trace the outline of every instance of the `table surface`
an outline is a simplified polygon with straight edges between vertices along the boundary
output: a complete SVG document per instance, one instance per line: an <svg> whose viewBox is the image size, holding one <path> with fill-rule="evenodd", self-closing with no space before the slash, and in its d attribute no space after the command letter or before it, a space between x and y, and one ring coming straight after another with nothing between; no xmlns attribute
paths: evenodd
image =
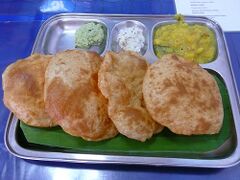
<svg viewBox="0 0 240 180"><path fill-rule="evenodd" d="M48 18L55 14L63 12L94 13L136 14L176 14L174 0L109 0L20 0L2 0L0 7L0 72L2 73L6 67L17 59L25 57L31 53L31 49L37 33L42 23ZM136 166L132 165L109 165L81 164L37 161L24 160L13 156L9 153L5 147L3 138L5 127L9 112L4 106L1 100L0 107L0 179L16 179L20 180L33 179L120 179L155 179L159 178L170 179L202 179L206 178L217 179L239 179L240 173L240 164L231 168L221 169L211 169L168 167ZM233 70L238 88L240 91L240 32L226 32L225 35L230 54ZM1 89L0 93L1 99L3 94Z"/></svg>

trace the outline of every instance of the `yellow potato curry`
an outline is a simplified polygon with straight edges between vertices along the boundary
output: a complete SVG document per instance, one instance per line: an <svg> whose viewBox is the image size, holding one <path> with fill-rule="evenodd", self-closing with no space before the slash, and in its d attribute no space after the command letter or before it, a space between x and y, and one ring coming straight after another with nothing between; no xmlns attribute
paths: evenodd
<svg viewBox="0 0 240 180"><path fill-rule="evenodd" d="M198 63L207 63L214 60L217 51L215 33L206 26L199 24L188 24L184 22L182 18L180 18L177 23L160 26L155 29L154 33L153 42L155 55L156 54L160 59L164 54L175 53L191 61Z"/></svg>

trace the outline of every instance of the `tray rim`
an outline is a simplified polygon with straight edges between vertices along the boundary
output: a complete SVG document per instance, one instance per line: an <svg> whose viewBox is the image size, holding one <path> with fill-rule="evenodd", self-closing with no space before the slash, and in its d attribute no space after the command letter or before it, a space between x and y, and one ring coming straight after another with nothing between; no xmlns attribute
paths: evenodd
<svg viewBox="0 0 240 180"><path fill-rule="evenodd" d="M45 152L38 152L38 156L32 156L30 151L26 149L21 147L15 142L9 141L9 133L11 127L14 126L14 132L16 129L17 121L13 122L16 117L10 112L8 120L5 131L4 138L5 145L10 153L18 157L25 159L37 160L50 161L71 162L84 163L95 163L118 164L140 164L144 165L167 166L197 167L221 168L226 167L232 167L240 162L240 149L239 145L240 143L239 136L240 138L239 126L235 117L235 111L239 110L239 105L235 100L234 104L237 108L237 110L232 109L233 116L236 133L237 140L236 141L236 147L232 154L226 158L213 160L205 159L190 159L186 158L156 157L139 156L136 159L136 156L112 155L86 154L82 153L56 152L50 152L55 157L47 157ZM46 20L41 26L37 35L34 43L32 49L32 53L34 53L38 39L47 24L56 19L64 16L91 17L93 18L97 16L106 17L115 17L134 18L132 17L140 18L138 17L147 18L155 18L159 17L164 18L169 18L175 15L168 15L146 14L114 14L82 13L62 13L53 16ZM235 98L239 103L239 94L236 88L236 81L232 69L232 65L225 37L222 29L217 22L209 18L200 16L183 16L189 18L199 18L208 21L215 24L219 29L223 39L224 45L226 51L227 61L230 65L229 67L230 75L232 79L233 83L234 99L229 99L232 107L232 102ZM71 156L71 158L60 159L61 155L65 155L67 154ZM24 150L24 153L17 152L14 148L20 149ZM47 153L49 156L49 152Z"/></svg>

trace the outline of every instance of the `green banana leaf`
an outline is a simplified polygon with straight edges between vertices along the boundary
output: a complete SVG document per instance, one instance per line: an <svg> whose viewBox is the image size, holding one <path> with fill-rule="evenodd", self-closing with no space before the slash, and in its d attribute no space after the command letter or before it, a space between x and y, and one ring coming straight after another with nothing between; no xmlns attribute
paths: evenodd
<svg viewBox="0 0 240 180"><path fill-rule="evenodd" d="M122 135L119 135L111 139L98 142L89 142L78 137L74 137L65 133L60 127L48 128L40 128L32 127L20 122L20 126L23 133L29 146L33 146L36 148L44 150L44 148L61 151L102 154L132 155L147 156L159 156L176 157L185 156L194 158L207 157L211 153L215 151L223 145L229 138L233 136L234 129L233 126L233 119L228 94L223 82L216 76L214 76L220 89L224 106L224 118L223 125L219 133L214 135L201 135L187 136L174 134L166 128L160 133L145 142L140 142L127 138ZM218 155L223 157L223 154Z"/></svg>

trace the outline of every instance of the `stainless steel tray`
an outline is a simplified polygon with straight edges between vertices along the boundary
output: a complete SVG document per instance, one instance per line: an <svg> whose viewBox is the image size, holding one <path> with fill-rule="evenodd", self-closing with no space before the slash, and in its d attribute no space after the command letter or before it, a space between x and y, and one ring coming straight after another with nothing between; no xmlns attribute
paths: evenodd
<svg viewBox="0 0 240 180"><path fill-rule="evenodd" d="M15 116L11 113L6 127L5 136L5 144L8 150L13 154L24 159L73 162L94 163L111 163L132 164L136 164L174 166L199 167L230 167L240 162L240 123L239 96L236 87L235 79L232 72L231 63L225 41L223 32L217 23L204 17L199 17L185 16L185 21L188 23L193 23L204 24L214 31L217 39L217 45L218 49L216 59L209 63L201 64L202 67L211 71L219 75L223 80L226 86L229 95L234 122L232 136L224 144L214 151L207 152L206 156L213 157L222 152L222 157L215 159L201 158L203 159L196 159L185 157L154 157L142 156L120 155L84 154L71 152L67 152L55 149L47 151L36 148L29 148L22 145L18 139L18 135L19 122ZM59 51L69 49L74 49L74 34L76 29L81 25L90 21L96 21L104 24L107 28L107 38L106 45L101 53L95 46L92 50L96 51L104 55L106 51L113 50L118 51L119 49L115 42L117 30L122 27L133 23L143 28L145 35L147 41L145 45L145 50L142 51L143 56L151 63L155 61L157 58L153 50L152 35L155 27L167 23L174 23L173 16L149 15L122 15L76 14L59 14L47 20L40 29L33 47L32 53L54 54Z"/></svg>

